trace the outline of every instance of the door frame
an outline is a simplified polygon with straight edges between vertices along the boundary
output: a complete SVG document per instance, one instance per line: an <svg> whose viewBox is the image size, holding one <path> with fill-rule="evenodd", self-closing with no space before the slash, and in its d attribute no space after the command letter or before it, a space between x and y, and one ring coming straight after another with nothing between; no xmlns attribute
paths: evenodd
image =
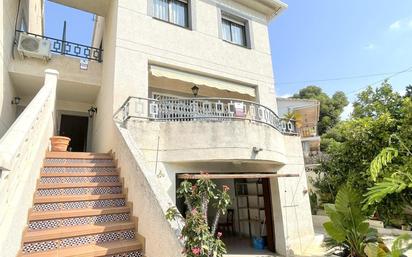
<svg viewBox="0 0 412 257"><path fill-rule="evenodd" d="M56 132L58 136L60 133L61 119L62 115L78 116L82 117L86 117L88 118L88 122L87 139L85 152L90 151L91 147L92 137L91 139L93 128L92 130L93 124L93 119L89 117L88 113L86 112L67 111L65 110L57 110L56 113L57 114L56 121Z"/></svg>

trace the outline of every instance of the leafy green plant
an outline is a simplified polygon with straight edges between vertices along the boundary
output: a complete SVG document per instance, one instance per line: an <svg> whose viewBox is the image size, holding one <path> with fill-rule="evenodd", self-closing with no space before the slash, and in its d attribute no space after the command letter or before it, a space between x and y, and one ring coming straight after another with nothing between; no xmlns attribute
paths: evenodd
<svg viewBox="0 0 412 257"><path fill-rule="evenodd" d="M335 204L325 204L325 210L330 219L331 220L323 224L325 230L330 237L327 243L329 247L334 247L339 246L343 248L344 256L357 257L366 257L365 248L368 243L374 243L378 241L377 230L370 228L369 224L367 221L367 217L362 211L361 204L362 200L361 195L348 186L345 186L339 190L336 199Z"/></svg>
<svg viewBox="0 0 412 257"><path fill-rule="evenodd" d="M407 252L407 251L412 249L412 245L411 236L408 234L402 234L395 239L393 243L390 252L388 248L382 243L374 243L368 244L365 248L365 253L366 253L368 257L399 257L406 256L403 254Z"/></svg>
<svg viewBox="0 0 412 257"><path fill-rule="evenodd" d="M409 161L405 162L405 165L395 166L395 171L389 176L385 177L374 185L368 189L368 191L365 195L367 199L365 204L364 209L368 208L369 206L380 202L386 197L391 194L401 194L405 190L412 189L412 170L410 169L412 166L407 164L412 163L409 159ZM392 164L393 159L397 158L399 154L398 150L394 148L390 147L386 147L377 155L371 163L369 170L371 178L374 182L376 182L378 175L382 173L384 168ZM402 146L406 147L406 151L405 156L410 158L410 152L408 148L401 142Z"/></svg>
<svg viewBox="0 0 412 257"><path fill-rule="evenodd" d="M189 181L183 181L177 191L177 196L185 201L188 210L186 214L185 223L181 233L181 239L184 240L184 254L188 257L222 257L226 250L225 245L221 239L222 233L220 232L216 233L217 225L221 214L225 214L228 206L230 205L229 187L223 186L222 190L217 189L215 184L209 179L206 173L204 176L193 184ZM165 215L168 220L175 220L180 214L176 207L170 207ZM217 211L216 215L211 226L208 223L208 209L209 204L213 205Z"/></svg>

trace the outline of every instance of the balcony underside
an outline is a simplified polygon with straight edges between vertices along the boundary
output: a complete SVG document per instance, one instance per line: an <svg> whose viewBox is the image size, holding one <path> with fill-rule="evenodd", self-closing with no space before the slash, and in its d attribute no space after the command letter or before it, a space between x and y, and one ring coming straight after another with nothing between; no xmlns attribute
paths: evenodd
<svg viewBox="0 0 412 257"><path fill-rule="evenodd" d="M110 0L97 0L99 1L93 0L49 0L57 3L77 9L96 14L100 16L105 16L109 7L110 3Z"/></svg>
<svg viewBox="0 0 412 257"><path fill-rule="evenodd" d="M89 62L88 70L80 70L80 59L66 56L57 55L53 55L51 60L47 62L39 59L18 57L10 63L9 70L9 74L12 80L14 86L19 96L27 96L29 97L35 95L43 85L44 79L44 70L51 68L60 72L57 91L57 97L60 99L70 101L89 102L94 102L100 88L101 82L101 68L102 64L97 62Z"/></svg>

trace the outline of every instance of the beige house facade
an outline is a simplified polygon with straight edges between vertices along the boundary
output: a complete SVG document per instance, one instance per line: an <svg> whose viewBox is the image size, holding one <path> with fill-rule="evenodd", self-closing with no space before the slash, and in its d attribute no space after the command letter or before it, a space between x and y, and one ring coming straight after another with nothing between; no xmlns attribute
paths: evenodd
<svg viewBox="0 0 412 257"><path fill-rule="evenodd" d="M181 256L183 246L178 237L184 221L169 222L165 218L166 210L175 205L184 214L183 204L176 197L176 190L183 179L198 177L201 172L207 172L217 185L230 185L232 217L222 216L221 224L230 222L233 231L225 231L223 239L228 244L229 256L239 250L239 245L250 245L254 237L264 238L267 245L265 252L268 256L279 254L286 256L305 255L315 241L309 202L301 135L294 120L283 119L281 101L276 99L271 57L268 27L287 6L279 0L57 0L52 2L95 14L94 32L90 46L44 36L44 2L40 0L4 0L1 5L0 54L2 58L0 78L1 93L0 106L0 169L0 251L5 256L75 256L83 251L91 256L155 256L162 257ZM122 208L128 208L128 219L122 223L95 225L103 216L110 220L120 210L97 207L56 212L51 206L64 206L68 202L91 206L91 202L116 198L109 193L123 187L115 196L124 199ZM50 152L49 138L54 135L70 136L72 140L67 155ZM78 175L68 172L75 168L82 169ZM93 191L106 192L98 197ZM244 256L259 256L260 251L248 255ZM105 175L96 174L103 167ZM116 245L113 238L125 243ZM36 51L44 46L47 52ZM80 219L88 221L87 225L81 224ZM76 195L81 191L87 191L85 195ZM56 174L63 169L64 176ZM50 228L51 223L61 224Z"/></svg>

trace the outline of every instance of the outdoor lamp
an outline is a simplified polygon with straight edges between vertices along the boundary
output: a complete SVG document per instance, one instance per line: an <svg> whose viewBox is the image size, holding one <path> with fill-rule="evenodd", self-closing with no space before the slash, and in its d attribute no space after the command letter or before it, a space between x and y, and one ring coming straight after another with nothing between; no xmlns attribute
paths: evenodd
<svg viewBox="0 0 412 257"><path fill-rule="evenodd" d="M199 89L195 84L191 89L194 96L197 97L199 90Z"/></svg>
<svg viewBox="0 0 412 257"><path fill-rule="evenodd" d="M94 118L92 117L96 114L94 113L97 113L97 107L91 106L89 110L88 109L88 114L90 118Z"/></svg>
<svg viewBox="0 0 412 257"><path fill-rule="evenodd" d="M21 98L19 97L14 97L14 98L11 102L11 104L18 105L20 102Z"/></svg>

